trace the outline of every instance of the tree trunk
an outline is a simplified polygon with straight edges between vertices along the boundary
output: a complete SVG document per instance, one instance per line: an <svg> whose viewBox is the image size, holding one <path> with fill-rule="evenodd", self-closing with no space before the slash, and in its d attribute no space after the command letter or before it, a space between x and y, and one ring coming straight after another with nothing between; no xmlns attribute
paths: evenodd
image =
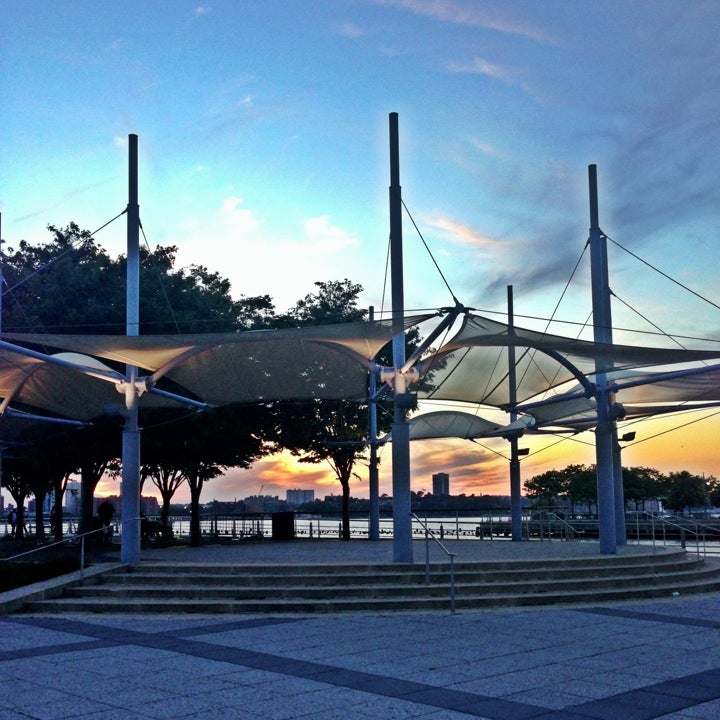
<svg viewBox="0 0 720 720"><path fill-rule="evenodd" d="M11 492L12 496L16 504L17 522L15 532L15 537L18 541L24 539L25 534L24 530L25 520L24 503L27 495L18 496Z"/></svg>
<svg viewBox="0 0 720 720"><path fill-rule="evenodd" d="M63 520L62 503L67 480L67 476L57 476L54 481L54 487L53 491L54 497L54 502L51 519L51 530L55 542L59 542L63 540Z"/></svg>
<svg viewBox="0 0 720 720"><path fill-rule="evenodd" d="M165 525L167 525L169 520L169 513L170 503L174 492L166 490L161 492L162 504L160 516L161 522Z"/></svg>
<svg viewBox="0 0 720 720"><path fill-rule="evenodd" d="M170 509L170 502L175 490L166 490L161 492L162 500L162 505L160 517L160 521L162 526L162 531L163 539L168 541L174 539L169 517Z"/></svg>
<svg viewBox="0 0 720 720"><path fill-rule="evenodd" d="M351 539L350 528L350 514L349 510L350 492L350 488L349 479L341 479L342 493L342 521L341 540L348 541Z"/></svg>
<svg viewBox="0 0 720 720"><path fill-rule="evenodd" d="M81 465L81 507L80 524L79 533L90 532L93 528L94 504L94 493L98 483L104 473L106 467L106 463Z"/></svg>
<svg viewBox="0 0 720 720"><path fill-rule="evenodd" d="M35 521L36 525L35 536L37 544L44 544L45 538L44 518L43 509L45 499L47 492L43 489L38 489L35 493Z"/></svg>
<svg viewBox="0 0 720 720"><path fill-rule="evenodd" d="M202 537L200 523L200 498L203 482L198 475L188 476L188 483L191 495L191 511L190 534L190 546L197 547L201 545Z"/></svg>

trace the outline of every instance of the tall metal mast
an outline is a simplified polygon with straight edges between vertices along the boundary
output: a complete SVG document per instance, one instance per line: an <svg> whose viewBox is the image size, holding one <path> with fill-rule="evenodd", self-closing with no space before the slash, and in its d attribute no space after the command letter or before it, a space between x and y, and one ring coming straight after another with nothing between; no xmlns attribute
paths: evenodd
<svg viewBox="0 0 720 720"><path fill-rule="evenodd" d="M140 435L138 423L138 393L137 388L138 368L127 364L124 388L125 404L125 420L122 439L122 485L121 489L122 517L121 561L130 564L138 563L140 559ZM127 209L126 336L139 336L139 215L138 192L138 136L130 133L129 140L128 204Z"/></svg>
<svg viewBox="0 0 720 720"><path fill-rule="evenodd" d="M369 463L369 492L370 506L368 532L369 540L376 541L380 539L379 518L379 478L377 444L377 376L373 370L369 375L368 397L369 401L368 408L368 438L370 458ZM374 307L370 305L368 317L370 322L374 322Z"/></svg>
<svg viewBox="0 0 720 720"><path fill-rule="evenodd" d="M520 464L517 434L513 434L509 439L511 449L510 468L511 514L511 535L513 541L522 541L522 509ZM509 400L512 409L515 405L517 398L517 391L515 345L508 345L508 366ZM514 309L513 288L511 284L507 288L508 314L508 331L514 335ZM511 423L518 419L516 410L511 410L510 415Z"/></svg>
<svg viewBox="0 0 720 720"><path fill-rule="evenodd" d="M409 563L413 560L411 509L409 428L406 415L407 411L406 377L401 370L405 363L403 260L402 245L402 204L399 165L398 113L390 113L389 120L390 150L390 176L389 199L392 300L394 387L394 418L392 430L393 524L393 562Z"/></svg>
<svg viewBox="0 0 720 720"><path fill-rule="evenodd" d="M615 497L613 463L613 421L610 411L611 392L608 385L606 372L612 367L605 361L599 359L595 361L596 379L596 391L595 396L597 408L596 443L596 460L600 546L601 554L615 554L617 547ZM599 226L597 171L595 164L589 166L590 235L591 274L594 342L612 344L612 329L606 237L602 233Z"/></svg>

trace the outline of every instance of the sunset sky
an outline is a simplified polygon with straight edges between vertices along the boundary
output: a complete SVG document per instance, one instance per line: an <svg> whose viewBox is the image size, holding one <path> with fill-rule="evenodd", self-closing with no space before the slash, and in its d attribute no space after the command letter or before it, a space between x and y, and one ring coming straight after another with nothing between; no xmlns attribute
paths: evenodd
<svg viewBox="0 0 720 720"><path fill-rule="evenodd" d="M388 113L399 112L402 197L420 233L405 215L405 297L408 310L452 305L452 295L482 313L505 313L507 284L514 285L516 324L542 328L554 316L553 332L575 336L590 316L587 166L598 165L601 226L609 237L615 340L623 341L622 327L648 332L646 344L672 345L661 333L680 335L685 346L703 347L720 337L717 169L720 165L720 87L719 4L694 0L558 2L454 0L251 0L165 1L5 0L0 4L3 134L0 142L2 239L7 246L48 241L47 225L73 222L94 231L122 211L127 203L127 135L139 135L141 220L149 245L178 245L178 265L202 264L230 279L234 296L270 294L281 312L315 289L313 282L348 279L363 286L362 303L380 312L391 304L386 266L388 232ZM634 426L638 439L623 452L626 464L719 475L718 420L684 415ZM507 442L423 441L411 447L413 490L430 489L432 472L449 472L452 492L508 494ZM259 493L284 496L285 488L314 487L320 496L340 490L326 469L280 457L210 482L202 499L230 499ZM569 441L522 439L532 452L523 462L524 477L572 462L594 463L593 436L589 432ZM97 234L96 240L113 255L124 252L125 227L123 218ZM389 492L390 447L382 451L382 489ZM360 466L353 494L367 495L366 470Z"/></svg>

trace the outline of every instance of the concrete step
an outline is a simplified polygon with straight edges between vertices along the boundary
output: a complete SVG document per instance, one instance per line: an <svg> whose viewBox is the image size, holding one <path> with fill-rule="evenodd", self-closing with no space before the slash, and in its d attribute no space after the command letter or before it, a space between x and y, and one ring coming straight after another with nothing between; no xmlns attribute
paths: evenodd
<svg viewBox="0 0 720 720"><path fill-rule="evenodd" d="M293 613L448 609L450 602L450 576L448 563L431 563L429 584L425 582L425 565L302 565L245 566L154 563L143 563L138 566L118 568L61 590L56 596L26 603L23 611L47 613L71 612L144 613ZM463 562L455 570L455 602L457 609L604 601L667 596L720 590L720 564L678 551L620 557L584 558L536 561Z"/></svg>
<svg viewBox="0 0 720 720"><path fill-rule="evenodd" d="M254 564L192 563L145 561L133 568L133 572L175 575L182 572L210 575L241 575L259 578L266 575L294 574L341 575L345 574L355 576L362 574L377 576L388 575L395 578L402 573L410 575L425 575L425 563L419 559L413 564L407 565L391 563L315 563L311 565L286 564L280 563ZM536 571L544 572L548 569L571 569L600 570L607 568L646 566L650 557L652 565L660 565L697 560L697 555L678 549L665 548L661 551L638 554L589 557L571 557L554 559L459 561L454 562L455 573L465 571ZM432 567L437 570L450 570L450 561L432 561Z"/></svg>
<svg viewBox="0 0 720 720"><path fill-rule="evenodd" d="M207 588L226 585L252 587L303 586L337 587L345 585L354 586L360 583L392 586L425 584L426 572L424 564L408 570L393 565L372 568L356 566L352 572L346 568L281 566L272 569L264 567L261 572L254 573L252 568L244 568L240 573L230 565L225 573L208 566L142 566L138 569L104 576L106 580L114 584L141 585L157 581L164 586L170 585L187 587L195 585ZM465 563L453 569L457 584L490 583L516 578L521 573L524 582L545 578L550 571L555 580L565 579L578 580L585 578L615 577L620 573L645 573L648 569L647 560L637 560L633 562L609 563L593 567L580 563L573 567L558 565L542 566L537 563L515 567L497 567L490 563L484 563L479 567ZM702 561L693 556L675 554L650 566L664 574L702 567ZM450 582L450 568L448 564L433 564L430 577L431 584L446 584Z"/></svg>
<svg viewBox="0 0 720 720"><path fill-rule="evenodd" d="M334 612L365 612L446 610L450 608L449 595L435 597L395 597L361 598L287 599L283 598L244 600L192 600L185 598L155 600L148 598L60 599L29 603L26 611L42 613L84 612L130 614L134 613L205 614L223 613L228 614L296 614ZM589 593L584 590L534 593L467 596L459 595L455 601L456 610L487 609L497 607L504 607L603 602L666 597L676 594L685 595L720 590L720 580L685 583L680 591L675 583L627 588L607 588Z"/></svg>
<svg viewBox="0 0 720 720"><path fill-rule="evenodd" d="M350 599L403 597L417 599L447 597L449 593L449 584L432 583L427 585L378 585L368 583L360 585L324 586L280 585L257 588L238 585L220 585L209 588L193 585L173 586L174 593L188 600L229 600L245 601L270 599L275 600L309 599L342 601ZM456 583L456 592L459 597L466 598L499 595L539 595L545 593L573 593L580 584L577 580L569 579L562 580L546 579L547 580L490 582L481 584ZM121 598L140 599L144 598L160 600L167 597L169 588L160 584L131 585L127 584L105 584L67 589L64 598L77 598L116 599ZM585 578L582 582L582 591L588 594L607 589L662 586L667 584L666 575L648 573L635 577L619 575L597 578ZM708 569L703 572L697 570L687 571L682 575L678 573L674 578L675 583L683 582L716 581L720 584L720 572Z"/></svg>

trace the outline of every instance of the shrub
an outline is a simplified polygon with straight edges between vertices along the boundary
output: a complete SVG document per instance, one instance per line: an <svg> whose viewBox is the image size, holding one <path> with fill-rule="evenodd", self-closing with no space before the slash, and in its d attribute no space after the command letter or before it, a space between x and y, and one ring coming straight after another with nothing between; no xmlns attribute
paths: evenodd
<svg viewBox="0 0 720 720"><path fill-rule="evenodd" d="M46 551L41 557L30 556L13 560L0 560L0 592L4 592L9 590L49 579L75 571L80 568L80 561L77 549L73 548L59 548Z"/></svg>

